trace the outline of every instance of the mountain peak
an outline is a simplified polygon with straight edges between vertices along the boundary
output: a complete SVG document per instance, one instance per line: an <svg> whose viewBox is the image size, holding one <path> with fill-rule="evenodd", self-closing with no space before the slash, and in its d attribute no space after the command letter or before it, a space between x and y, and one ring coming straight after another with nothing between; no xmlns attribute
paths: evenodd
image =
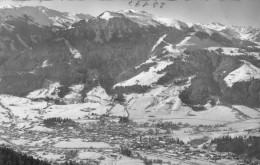
<svg viewBox="0 0 260 165"><path fill-rule="evenodd" d="M104 12L100 15L97 17L99 18L107 20L107 21L112 18L115 17L115 13L113 13L109 11L106 11Z"/></svg>
<svg viewBox="0 0 260 165"><path fill-rule="evenodd" d="M98 18L104 19L108 21L110 19L116 17L120 18L124 16L129 18L130 17L137 16L135 17L139 16L139 17L143 16L147 17L151 16L151 14L147 15L148 13L143 11L139 11L132 9L124 9L126 10L121 10L116 12L112 11L106 11L99 15Z"/></svg>
<svg viewBox="0 0 260 165"><path fill-rule="evenodd" d="M227 26L223 24L218 22L212 22L211 24L219 26Z"/></svg>
<svg viewBox="0 0 260 165"><path fill-rule="evenodd" d="M134 13L138 13L138 11L134 9L124 9L126 10L121 10L118 12L127 12Z"/></svg>
<svg viewBox="0 0 260 165"><path fill-rule="evenodd" d="M65 28L82 19L88 20L87 19L91 18L91 16L86 14L87 15L81 14L71 14L67 12L62 12L42 6L18 6L8 5L4 5L0 7L1 10L0 10L2 17L0 18L0 22L4 22L9 19L16 19L20 17L22 15L26 15L31 19L30 22L37 25L42 26L50 26L52 25Z"/></svg>
<svg viewBox="0 0 260 165"><path fill-rule="evenodd" d="M205 24L198 24L201 25L207 28L217 31L221 31L227 28L227 26L221 23L217 22L211 22L213 23Z"/></svg>
<svg viewBox="0 0 260 165"><path fill-rule="evenodd" d="M20 6L16 6L8 4L3 4L5 5L1 5L0 8L1 9L12 9L17 7L21 7Z"/></svg>

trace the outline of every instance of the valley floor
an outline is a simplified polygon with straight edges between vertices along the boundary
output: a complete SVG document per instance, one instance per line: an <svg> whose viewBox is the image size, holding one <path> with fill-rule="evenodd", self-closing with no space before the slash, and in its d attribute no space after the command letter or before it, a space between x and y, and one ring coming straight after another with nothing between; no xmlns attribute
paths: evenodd
<svg viewBox="0 0 260 165"><path fill-rule="evenodd" d="M44 101L33 101L30 99L4 95L0 95L0 122L2 123L0 127L0 143L10 147L17 151L21 151L37 158L61 162L66 160L85 161L95 161L101 164L133 164L142 165L147 160L156 160L158 159L166 164L236 164L242 160L231 154L217 152L211 147L206 149L202 146L209 146L211 139L228 135L233 137L238 136L260 136L260 109L254 109L239 105L227 106L219 104L213 107L209 106L203 111L194 111L176 99L177 92L176 88L160 86L148 93L142 94L133 94L126 96L126 105L122 105L118 103L111 103L106 95L100 95L99 87L88 96L89 100L84 103L80 103L64 105L51 104ZM60 126L48 128L43 124L43 120L52 117L69 118L79 124L75 126ZM120 148L124 147L131 148L132 156L128 157L121 154ZM119 123L119 116L128 116L131 124ZM168 128L161 125L163 123L173 123Z"/></svg>

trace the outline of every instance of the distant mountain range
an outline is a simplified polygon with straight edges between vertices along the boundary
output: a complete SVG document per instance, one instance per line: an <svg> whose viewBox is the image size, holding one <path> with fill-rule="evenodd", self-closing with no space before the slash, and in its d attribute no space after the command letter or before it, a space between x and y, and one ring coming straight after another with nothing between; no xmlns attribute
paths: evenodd
<svg viewBox="0 0 260 165"><path fill-rule="evenodd" d="M39 26L50 26L66 28L72 25L72 24L81 20L87 20L91 18L92 18L92 16L88 14L81 14L83 13L77 14L73 14L66 12L61 12L54 10L41 6L34 7L28 6L21 6L3 5L5 6L0 6L0 12L1 18L0 22L3 23L13 20L18 19L22 19L26 20L28 24L33 24Z"/></svg>
<svg viewBox="0 0 260 165"><path fill-rule="evenodd" d="M135 93L144 94L137 97L141 100L151 96L157 101L147 105L146 109L178 109L181 104L185 104L195 109L206 109L210 102L213 106L218 103L225 104L241 104L252 107L260 107L260 29L252 27L227 26L219 23L203 24L186 23L178 20L158 17L143 11L125 10L115 12L107 11L96 17L86 14L72 14L65 12L61 12L43 7L16 7L7 5L0 8L0 93L35 99L53 100L67 104L78 102L86 102L88 92L97 87L103 88L110 98L125 97L123 103L127 108L130 95ZM158 96L156 91L169 91Z"/></svg>

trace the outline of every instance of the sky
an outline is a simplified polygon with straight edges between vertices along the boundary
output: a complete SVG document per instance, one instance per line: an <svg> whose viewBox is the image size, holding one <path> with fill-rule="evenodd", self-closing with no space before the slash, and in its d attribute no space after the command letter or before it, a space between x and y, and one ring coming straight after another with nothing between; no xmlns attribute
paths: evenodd
<svg viewBox="0 0 260 165"><path fill-rule="evenodd" d="M260 27L260 0L141 0L140 6L136 7L135 4L138 0L12 0L1 0L0 5L7 4L27 6L44 6L53 9L66 12L79 13L85 13L97 16L105 11L117 11L127 9L143 10L150 13L163 17L171 18L186 22L195 23L207 23L218 22L227 25L251 26ZM150 4L142 8L142 6L145 2ZM154 9L153 5L156 1L158 4ZM165 3L161 9L160 7L161 3ZM128 4L132 1L131 5Z"/></svg>

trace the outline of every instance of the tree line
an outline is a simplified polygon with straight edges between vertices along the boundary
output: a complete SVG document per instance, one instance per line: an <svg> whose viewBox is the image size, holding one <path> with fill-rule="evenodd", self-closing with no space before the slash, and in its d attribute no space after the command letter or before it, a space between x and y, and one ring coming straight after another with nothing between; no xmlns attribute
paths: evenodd
<svg viewBox="0 0 260 165"><path fill-rule="evenodd" d="M237 154L244 154L251 158L254 157L260 160L260 137L250 136L247 138L243 138L243 136L232 137L230 136L222 136L224 137L213 139L211 142L211 144L216 144L216 150L222 152L231 152Z"/></svg>
<svg viewBox="0 0 260 165"><path fill-rule="evenodd" d="M48 127L62 126L66 126L64 125L69 126L73 126L77 125L76 122L68 118L65 118L63 119L59 117L58 118L56 117L52 118L48 118L44 120L43 119L43 123L46 127L50 128Z"/></svg>
<svg viewBox="0 0 260 165"><path fill-rule="evenodd" d="M18 152L16 152L9 148L5 147L0 147L0 165L52 165L48 163L48 162L37 159L35 159L31 156L26 156L28 155Z"/></svg>
<svg viewBox="0 0 260 165"><path fill-rule="evenodd" d="M23 153L14 151L14 150L9 148L5 146L1 146L0 149L0 165L91 165L99 165L99 162L97 161L92 160L88 160L84 162L82 161L78 162L72 161L66 161L62 163L52 162L52 163L42 160L36 159Z"/></svg>

